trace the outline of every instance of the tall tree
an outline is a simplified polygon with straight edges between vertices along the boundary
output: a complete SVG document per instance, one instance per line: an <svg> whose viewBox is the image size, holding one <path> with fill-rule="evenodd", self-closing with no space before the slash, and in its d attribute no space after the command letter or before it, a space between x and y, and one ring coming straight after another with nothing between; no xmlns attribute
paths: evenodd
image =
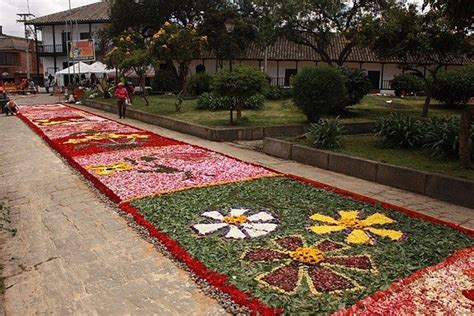
<svg viewBox="0 0 474 316"><path fill-rule="evenodd" d="M388 10L376 20L370 32L371 34L369 43L382 58L397 58L403 62L403 68L416 73L425 80L426 88L426 97L422 113L422 117L427 117L431 98L431 86L436 83L437 75L450 61L454 57L462 57L468 48L465 31L453 29L448 20L439 10L430 10L424 13L419 11L415 6L394 6ZM425 68L420 71L420 67Z"/></svg>
<svg viewBox="0 0 474 316"><path fill-rule="evenodd" d="M386 0L355 0L349 5L339 0L279 0L269 1L257 0L255 3L256 7L266 7L265 12L277 16L280 23L280 29L287 39L296 43L308 46L321 56L322 60L327 63L341 65L345 62L355 46L359 45L364 38L364 26L378 15L386 4ZM336 51L337 56L333 56L335 36L342 36L342 49Z"/></svg>

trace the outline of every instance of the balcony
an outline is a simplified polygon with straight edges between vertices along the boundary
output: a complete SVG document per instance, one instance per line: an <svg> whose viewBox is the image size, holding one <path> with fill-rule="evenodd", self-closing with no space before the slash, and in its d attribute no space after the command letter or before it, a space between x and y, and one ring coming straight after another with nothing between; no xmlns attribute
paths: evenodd
<svg viewBox="0 0 474 316"><path fill-rule="evenodd" d="M51 45L46 45L40 44L39 43L37 52L39 56L55 56L53 55L62 56L67 54L65 47L61 44Z"/></svg>

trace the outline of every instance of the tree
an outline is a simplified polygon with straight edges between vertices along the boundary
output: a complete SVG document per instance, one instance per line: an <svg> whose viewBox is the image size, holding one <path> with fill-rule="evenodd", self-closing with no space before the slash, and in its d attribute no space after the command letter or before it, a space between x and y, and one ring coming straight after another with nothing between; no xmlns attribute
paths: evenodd
<svg viewBox="0 0 474 316"><path fill-rule="evenodd" d="M450 24L459 31L468 34L472 34L474 27L472 20L474 13L474 2L471 0L425 0L425 6L430 5L435 9L439 10L448 20ZM459 153L461 166L466 169L470 167L470 161L469 157L472 150L472 146L469 142L472 117L472 107L466 106L461 116L459 135ZM470 41L470 48L467 52L472 56L474 50L472 48L472 37Z"/></svg>
<svg viewBox="0 0 474 316"><path fill-rule="evenodd" d="M402 61L404 70L408 70L418 74L425 81L426 97L422 113L422 117L427 117L431 98L431 89L437 78L438 72L444 68L453 56L462 57L467 48L466 36L465 32L452 29L447 20L439 11L431 10L425 13L420 13L415 6L393 6L384 15L376 20L373 26L370 44L381 58L396 58ZM426 71L418 69L423 66Z"/></svg>
<svg viewBox="0 0 474 316"><path fill-rule="evenodd" d="M143 97L147 106L150 105L146 96L145 83L145 77L147 69L153 62L153 58L150 52L149 44L147 42L140 33L125 33L114 39L115 45L106 55L105 61L108 66L116 68L120 71L121 76L125 76L128 71L133 70L139 78L140 85Z"/></svg>
<svg viewBox="0 0 474 316"><path fill-rule="evenodd" d="M179 64L178 75L180 83L180 88L184 87L185 80L189 72L189 65L192 60L198 58L207 42L207 36L199 36L195 27L191 24L184 26L182 26L176 23L165 22L161 29L153 35L150 48L156 59L161 60L175 60Z"/></svg>
<svg viewBox="0 0 474 316"><path fill-rule="evenodd" d="M221 70L214 76L212 84L212 90L218 95L224 97L229 97L233 99L232 105L230 107L230 124L233 125L233 111L237 110L237 120L239 120L241 116L241 109L246 100L259 94L262 94L267 84L267 79L264 73L255 68L240 66L232 70Z"/></svg>
<svg viewBox="0 0 474 316"><path fill-rule="evenodd" d="M258 6L266 6L270 9L265 10L270 14L278 16L280 30L288 40L309 47L319 54L322 60L329 64L335 63L340 66L345 62L355 46L359 45L365 37L365 25L372 21L381 11L385 4L385 0L356 0L352 1L352 5L347 5L341 1L333 0L283 0L265 1L261 0L256 2ZM337 56L333 56L335 36L342 36L342 50L337 50Z"/></svg>
<svg viewBox="0 0 474 316"><path fill-rule="evenodd" d="M241 55L256 38L256 32L248 20L243 18L236 8L231 9L218 9L207 11L204 17L204 22L200 25L199 30L201 35L206 36L209 48L215 55L218 60L229 60L229 66L231 69L231 60ZM231 32L227 30L225 25L226 21L232 21L234 28Z"/></svg>

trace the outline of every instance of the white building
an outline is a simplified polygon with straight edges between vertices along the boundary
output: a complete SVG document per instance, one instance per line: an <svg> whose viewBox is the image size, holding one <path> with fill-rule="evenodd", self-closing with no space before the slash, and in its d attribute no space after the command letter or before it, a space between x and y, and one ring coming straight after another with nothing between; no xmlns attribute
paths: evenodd
<svg viewBox="0 0 474 316"><path fill-rule="evenodd" d="M54 75L58 71L69 67L67 53L67 42L72 40L89 39L94 39L98 44L98 31L102 29L110 22L109 15L109 4L105 1L83 6L33 19L28 23L32 24L37 32L41 32L42 43L37 45L37 55L42 58L44 71L43 75L45 79L50 74Z"/></svg>
<svg viewBox="0 0 474 316"><path fill-rule="evenodd" d="M67 67L66 43L68 38L75 40L91 38L97 39L98 31L110 23L108 1L100 2L41 17L31 20L36 29L42 31L42 45L38 45L38 56L43 57L44 73L45 78L49 74ZM288 86L292 76L305 66L313 66L323 62L318 54L309 47L296 44L285 39L281 38L268 48L267 73L272 79L272 85ZM374 91L389 92L385 90L391 90L390 83L394 76L402 72L401 67L402 61L392 59L382 60L372 51L366 47L355 47L344 65L353 68L359 68L367 71ZM265 57L264 49L253 45L245 54L233 60L233 64L243 64L261 68L265 66ZM218 71L221 66L227 67L229 61L216 60L211 52L207 52L191 63L191 74L195 73L197 66L204 65L207 72L214 73ZM446 68L458 67L474 62L466 57L460 56L446 60ZM332 58L336 60L339 53L343 48L344 44L341 38L335 35L330 49ZM412 60L419 65L419 70L423 72L432 65L422 60ZM66 21L73 21L73 27ZM406 0L410 2L415 2L418 0Z"/></svg>

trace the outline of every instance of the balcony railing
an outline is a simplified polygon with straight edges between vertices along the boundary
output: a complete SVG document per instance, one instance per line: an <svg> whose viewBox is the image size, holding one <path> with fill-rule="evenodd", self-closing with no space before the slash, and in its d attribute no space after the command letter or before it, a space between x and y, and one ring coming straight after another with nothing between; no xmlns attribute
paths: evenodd
<svg viewBox="0 0 474 316"><path fill-rule="evenodd" d="M393 90L392 85L392 83L393 79L391 80L384 80L382 81L382 85L381 89L384 90Z"/></svg>
<svg viewBox="0 0 474 316"><path fill-rule="evenodd" d="M50 45L45 45L42 44L38 45L38 53L65 53L64 48L62 44Z"/></svg>
<svg viewBox="0 0 474 316"><path fill-rule="evenodd" d="M271 77L271 82L270 82L272 86L275 86L282 87L286 86L285 77Z"/></svg>

